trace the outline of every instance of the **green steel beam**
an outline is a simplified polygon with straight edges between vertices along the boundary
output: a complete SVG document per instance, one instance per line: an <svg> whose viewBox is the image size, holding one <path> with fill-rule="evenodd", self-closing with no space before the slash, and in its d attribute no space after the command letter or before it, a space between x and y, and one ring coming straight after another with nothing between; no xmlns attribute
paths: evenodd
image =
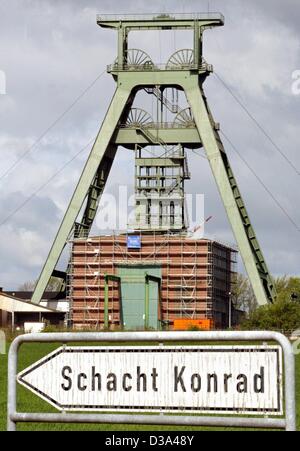
<svg viewBox="0 0 300 451"><path fill-rule="evenodd" d="M136 160L136 166L149 167L157 167L176 168L180 168L182 165L182 159L184 158L178 159L180 158L163 158L165 159L159 158L140 158ZM151 176L151 178L155 177L157 176ZM143 176L144 179L147 176Z"/></svg>
<svg viewBox="0 0 300 451"><path fill-rule="evenodd" d="M224 25L225 21L224 16L220 13L211 12L213 13L178 14L152 15L148 14L140 15L142 14L117 16L115 15L97 15L97 21L98 25L104 28L114 29L125 28L129 31L166 30L173 30L175 29L180 30L195 29L195 22L199 28L207 28Z"/></svg>
<svg viewBox="0 0 300 451"><path fill-rule="evenodd" d="M104 310L104 327L107 331L109 328L109 283L110 281L119 283L119 289L120 291L121 282L121 278L115 275L113 275L105 274L105 291ZM121 308L120 310L120 316L121 314Z"/></svg>
<svg viewBox="0 0 300 451"><path fill-rule="evenodd" d="M149 326L149 313L150 295L150 288L149 281L147 278L147 273L145 276L145 302L144 325L144 329L147 330L148 330Z"/></svg>
<svg viewBox="0 0 300 451"><path fill-rule="evenodd" d="M150 282L157 283L158 287L158 295L160 299L161 287L162 280L159 277L150 275L147 272L145 275L145 317L144 326L146 331L149 327L150 307ZM161 302L158 303L161 304Z"/></svg>
<svg viewBox="0 0 300 451"><path fill-rule="evenodd" d="M130 98L131 90L124 86L117 89L113 98L111 104L95 142L79 181L68 207L56 237L38 281L31 301L35 304L39 304L45 291L51 276L58 262L67 241L70 236L77 218L91 187L98 169L106 155L110 155L110 143L122 115Z"/></svg>
<svg viewBox="0 0 300 451"><path fill-rule="evenodd" d="M105 188L105 186L111 170L113 162L115 158L117 150L117 146L110 146L104 156L99 166L97 173L89 190L86 207L82 218L81 222L75 224L75 231L74 236L77 238L83 238L88 237L95 219L99 205L100 200Z"/></svg>
<svg viewBox="0 0 300 451"><path fill-rule="evenodd" d="M220 136L213 126L214 122L208 107L206 99L201 86L197 77L191 77L185 86L186 94L193 112L194 118L214 176L230 222L235 236L258 303L262 305L272 302L276 299L276 292L273 281L268 269L261 250L244 203L224 149Z"/></svg>
<svg viewBox="0 0 300 451"><path fill-rule="evenodd" d="M184 147L191 148L201 148L202 146L198 132L196 128L171 128L171 123L169 129L165 128L159 128L159 123L156 128L146 127L152 135L156 133L159 137L161 141L168 145L174 145L180 142ZM146 136L139 132L137 128L136 129L130 128L119 128L117 132L114 139L114 144L129 148L134 150L134 145L138 144L142 146L146 146L149 145L149 140ZM153 144L151 141L151 145Z"/></svg>
<svg viewBox="0 0 300 451"><path fill-rule="evenodd" d="M85 209L81 221L75 223L74 230L74 236L77 238L86 238L89 234L96 216L100 200L106 185L117 150L117 146L111 145L107 151L100 164L97 173L89 190ZM61 280L61 292L65 291L67 286L66 282L67 278L67 272L65 272L54 270L52 274L53 278Z"/></svg>

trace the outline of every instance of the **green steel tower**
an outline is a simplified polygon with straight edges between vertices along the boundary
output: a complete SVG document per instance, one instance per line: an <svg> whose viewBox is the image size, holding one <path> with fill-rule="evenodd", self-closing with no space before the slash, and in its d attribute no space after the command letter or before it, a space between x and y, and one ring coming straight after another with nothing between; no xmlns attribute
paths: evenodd
<svg viewBox="0 0 300 451"><path fill-rule="evenodd" d="M219 127L212 115L202 87L206 79L214 70L203 58L203 36L205 30L224 25L224 17L218 13L199 14L122 16L97 16L97 22L102 28L116 30L118 37L118 56L114 63L108 67L108 71L113 77L117 86L110 106L69 205L33 294L32 302L38 304L41 300L51 277L63 277L55 268L66 244L72 234L79 239L88 236L96 216L97 210L119 146L134 150L136 157L136 218L135 229L147 232L184 232L187 228L187 219L185 215L184 183L190 176L187 160L188 149L204 148L214 176L257 300L261 305L273 302L276 297L274 284L261 250L219 134ZM142 50L129 48L128 42L129 32L152 30L189 30L193 32L194 40L193 48L176 51L164 65L154 63L149 55ZM152 117L148 112L134 105L136 97L141 91L154 98L157 105L156 117ZM178 93L186 95L187 108L179 108ZM146 151L150 145L153 150L151 155ZM84 209L82 218L77 218Z"/></svg>

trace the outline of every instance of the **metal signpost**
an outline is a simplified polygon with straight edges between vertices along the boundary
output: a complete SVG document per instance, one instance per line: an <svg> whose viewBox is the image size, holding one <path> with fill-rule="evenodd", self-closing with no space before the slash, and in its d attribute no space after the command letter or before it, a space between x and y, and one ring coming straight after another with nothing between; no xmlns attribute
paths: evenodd
<svg viewBox="0 0 300 451"><path fill-rule="evenodd" d="M12 344L9 354L8 431L15 431L18 422L47 423L85 423L142 424L285 429L290 432L296 430L295 407L295 367L293 350L287 338L280 334L269 332L156 332L135 332L131 333L81 333L29 335L18 337ZM64 345L17 375L19 347L25 343L63 343ZM61 412L56 414L32 413L17 413L17 381ZM254 345L224 345L224 342L250 342L259 342ZM100 343L126 343L126 346L95 346ZM136 346L142 342L167 344L156 346ZM222 414L228 417L204 416L206 414ZM177 346L175 342L190 342L186 345ZM217 342L206 346L197 343ZM285 397L282 391L285 380ZM90 342L93 346L82 346ZM277 342L270 346L267 342ZM130 342L135 346L127 346ZM112 412L107 414L100 411Z"/></svg>

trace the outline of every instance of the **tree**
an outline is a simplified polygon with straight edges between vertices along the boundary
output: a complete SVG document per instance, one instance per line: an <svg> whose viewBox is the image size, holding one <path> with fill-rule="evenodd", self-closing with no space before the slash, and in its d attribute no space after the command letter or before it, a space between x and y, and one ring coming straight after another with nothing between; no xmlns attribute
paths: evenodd
<svg viewBox="0 0 300 451"><path fill-rule="evenodd" d="M36 282L32 281L27 281L18 287L18 291L31 292L33 291L36 285Z"/></svg>
<svg viewBox="0 0 300 451"><path fill-rule="evenodd" d="M273 330L287 332L292 332L300 328L300 303L294 302L290 300L281 300L269 305L260 307L254 312L250 316L242 325L242 328L248 330Z"/></svg>
<svg viewBox="0 0 300 451"><path fill-rule="evenodd" d="M257 308L258 304L255 297L253 290L248 278L241 274L236 274L233 281L232 294L231 300L233 304L236 309L244 311L249 314Z"/></svg>
<svg viewBox="0 0 300 451"><path fill-rule="evenodd" d="M296 301L298 299L300 303L300 278L296 277L289 277L285 276L283 277L278 277L275 281L275 285L277 290L278 296L278 301L285 300L292 300L294 297Z"/></svg>
<svg viewBox="0 0 300 451"><path fill-rule="evenodd" d="M275 330L287 332L292 332L300 328L300 278L284 276L276 279L275 284L278 294L276 303L260 307L250 314L249 318L242 325L243 329L254 330Z"/></svg>
<svg viewBox="0 0 300 451"><path fill-rule="evenodd" d="M61 287L61 281L58 279L53 277L51 278L46 290L48 292L56 292L60 291ZM21 285L18 289L20 291L30 292L34 291L37 281L28 281Z"/></svg>

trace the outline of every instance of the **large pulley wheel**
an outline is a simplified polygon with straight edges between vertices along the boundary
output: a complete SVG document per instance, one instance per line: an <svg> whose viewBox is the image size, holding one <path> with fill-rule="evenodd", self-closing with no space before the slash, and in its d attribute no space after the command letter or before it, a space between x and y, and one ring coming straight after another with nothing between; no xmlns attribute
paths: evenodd
<svg viewBox="0 0 300 451"><path fill-rule="evenodd" d="M167 69L182 68L188 68L194 64L194 51L190 49L184 49L176 52L171 56L167 64Z"/></svg>
<svg viewBox="0 0 300 451"><path fill-rule="evenodd" d="M130 110L125 126L130 127L146 127L153 123L153 119L149 113L144 110L138 108L134 108Z"/></svg>
<svg viewBox="0 0 300 451"><path fill-rule="evenodd" d="M191 108L189 108L189 107L185 109L180 111L176 116L174 122L174 124L179 125L183 127L188 127L195 126L195 123Z"/></svg>

